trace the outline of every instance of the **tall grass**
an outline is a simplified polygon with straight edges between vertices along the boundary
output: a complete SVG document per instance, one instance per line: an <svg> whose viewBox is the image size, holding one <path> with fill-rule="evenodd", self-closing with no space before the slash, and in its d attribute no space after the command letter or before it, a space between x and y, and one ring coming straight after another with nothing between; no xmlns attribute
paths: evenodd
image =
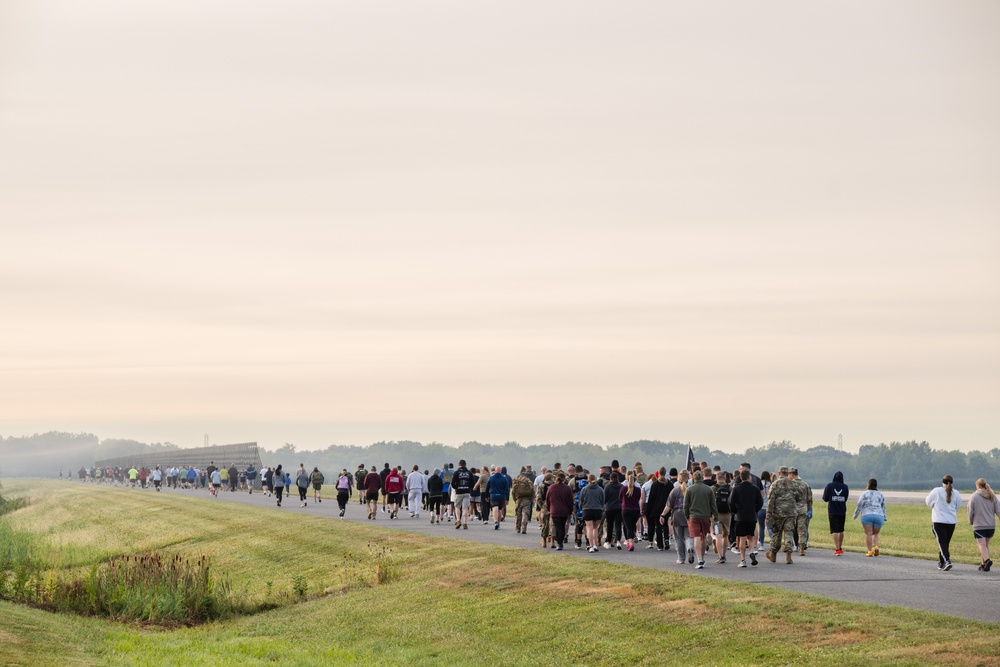
<svg viewBox="0 0 1000 667"><path fill-rule="evenodd" d="M59 572L43 554L42 546L36 535L12 529L6 522L0 521L0 599L27 604L58 612L69 612L87 616L98 616L125 621L139 621L169 626L191 625L232 616L249 610L242 595L235 594L227 580L213 577L209 559L205 556L190 558L179 555L165 557L153 552L115 556L104 562L93 564L85 574Z"/></svg>

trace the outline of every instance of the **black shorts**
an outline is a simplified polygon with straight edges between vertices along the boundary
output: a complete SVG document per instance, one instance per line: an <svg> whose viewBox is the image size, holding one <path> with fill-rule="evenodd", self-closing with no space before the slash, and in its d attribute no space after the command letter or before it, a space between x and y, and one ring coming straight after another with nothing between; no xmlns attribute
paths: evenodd
<svg viewBox="0 0 1000 667"><path fill-rule="evenodd" d="M831 515L829 516L830 532L832 534L839 533L843 533L845 528L845 522L846 516Z"/></svg>
<svg viewBox="0 0 1000 667"><path fill-rule="evenodd" d="M749 537L754 535L757 524L757 520L749 521L743 521L737 520L735 523L733 537Z"/></svg>
<svg viewBox="0 0 1000 667"><path fill-rule="evenodd" d="M365 497L366 501L377 501L379 496L379 491L373 492L366 492Z"/></svg>
<svg viewBox="0 0 1000 667"><path fill-rule="evenodd" d="M603 516L603 510L598 510L588 509L582 511L582 517L583 521L600 521Z"/></svg>
<svg viewBox="0 0 1000 667"><path fill-rule="evenodd" d="M994 528L989 529L983 528L978 529L974 529L974 538L979 539L992 539L996 533Z"/></svg>
<svg viewBox="0 0 1000 667"><path fill-rule="evenodd" d="M387 500L388 504L397 504L397 505L402 503L402 493L389 493L387 496Z"/></svg>

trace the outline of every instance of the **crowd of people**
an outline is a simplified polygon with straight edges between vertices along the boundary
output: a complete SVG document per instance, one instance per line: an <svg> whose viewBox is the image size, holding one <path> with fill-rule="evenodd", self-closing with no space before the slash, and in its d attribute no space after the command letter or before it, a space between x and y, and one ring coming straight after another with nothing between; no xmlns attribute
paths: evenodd
<svg viewBox="0 0 1000 667"><path fill-rule="evenodd" d="M753 474L749 462L730 472L704 462L679 470L662 467L648 474L638 461L630 470L615 460L593 473L579 465L543 467L536 473L529 464L512 477L504 466L469 467L464 460L432 470L385 465L380 469L360 464L353 474L342 468L335 483L340 518L344 519L354 494L372 522L382 516L396 521L402 512L417 520L423 512L435 526L446 523L467 531L471 522L501 529L510 507L514 514L514 531L525 535L534 520L542 547L560 550L569 545L593 553L610 549L634 551L640 543L663 552L675 547L678 563L703 568L710 548L719 564L726 564L728 553L738 557L738 568L754 567L766 541L765 558L775 564L782 552L785 564L793 565L793 554L807 555L814 500L813 491L793 467L780 467L776 473ZM214 466L214 462L205 468L183 467L80 468L79 480L144 488L204 489L213 494L242 491L252 494L259 478L264 496L275 497L278 508L296 487L302 508L307 506L310 489L315 503L321 503L325 477L317 468L285 471L282 466L238 469L235 465ZM952 568L950 546L962 501L950 475L944 475L941 485L926 497L939 553L938 568L946 572ZM1000 501L985 479L980 479L966 510L981 557L980 571L991 571L989 547L1000 512ZM869 479L852 516L865 530L866 558L880 555L880 534L886 520L886 502L875 479ZM850 489L839 471L823 490L835 556L842 556Z"/></svg>

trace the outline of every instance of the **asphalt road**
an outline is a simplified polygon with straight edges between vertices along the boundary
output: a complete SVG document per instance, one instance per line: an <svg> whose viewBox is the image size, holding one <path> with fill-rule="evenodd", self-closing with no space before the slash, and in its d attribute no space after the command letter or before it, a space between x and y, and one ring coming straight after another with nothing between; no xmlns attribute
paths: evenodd
<svg viewBox="0 0 1000 667"><path fill-rule="evenodd" d="M938 571L936 561L883 556L869 558L857 552L835 557L831 551L810 549L804 557L793 555L793 565L786 565L780 553L776 565L767 561L761 550L758 567L737 568L738 556L729 553L726 565L715 564L715 554L707 553L705 570L696 570L693 565L676 564L676 550L659 552L638 542L635 552L612 550L591 554L570 547L562 552L549 551L553 558L587 558L673 571L707 578L758 583L841 600L900 606L992 622L1000 622L1000 564L989 573L979 572L976 566L958 564L949 572ZM539 533L533 522L526 535L515 534L512 516L502 523L499 531L491 525L471 524L468 530L455 530L452 524L431 525L427 516L412 520L405 512L397 521L380 512L375 523L367 520L365 511L355 497L348 503L346 521L372 524L384 528L494 544L540 550ZM325 516L337 522L339 510L334 496L317 505L310 500L306 508L301 508L294 486L291 499L286 499L279 510L274 500L259 493L221 493L219 501L273 507L275 511ZM205 497L205 491L166 491L170 493L185 493ZM890 530L883 536L887 544L892 539ZM848 525L847 530L861 530L858 526Z"/></svg>

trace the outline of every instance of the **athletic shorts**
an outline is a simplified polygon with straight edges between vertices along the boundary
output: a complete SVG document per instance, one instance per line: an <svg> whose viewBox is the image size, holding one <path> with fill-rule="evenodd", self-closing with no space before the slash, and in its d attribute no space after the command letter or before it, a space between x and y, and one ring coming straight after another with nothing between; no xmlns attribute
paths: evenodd
<svg viewBox="0 0 1000 667"><path fill-rule="evenodd" d="M703 537L710 537L712 528L712 518L699 519L697 518L693 518L688 520L689 533L692 538Z"/></svg>
<svg viewBox="0 0 1000 667"><path fill-rule="evenodd" d="M455 493L453 501L457 508L462 510L464 512L468 512L471 502L471 494L465 493Z"/></svg>
<svg viewBox="0 0 1000 667"><path fill-rule="evenodd" d="M861 516L861 525L863 526L870 525L876 528L881 529L884 523L884 516L873 514L865 514Z"/></svg>
<svg viewBox="0 0 1000 667"><path fill-rule="evenodd" d="M722 514L720 512L716 526L717 526L717 534L724 537L728 537L730 530L732 515L728 513Z"/></svg>
<svg viewBox="0 0 1000 667"><path fill-rule="evenodd" d="M977 539L992 539L995 534L995 529L993 528L988 529L984 528L979 529L974 529L974 537Z"/></svg>
<svg viewBox="0 0 1000 667"><path fill-rule="evenodd" d="M843 515L829 515L830 533L832 534L845 532L845 521L846 517Z"/></svg>
<svg viewBox="0 0 1000 667"><path fill-rule="evenodd" d="M320 483L313 483L312 485L314 490L318 491L321 490L322 484ZM338 489L338 492L343 491L347 491L347 489Z"/></svg>
<svg viewBox="0 0 1000 667"><path fill-rule="evenodd" d="M366 492L365 497L366 501L377 501L379 497L379 491L375 491L373 492Z"/></svg>
<svg viewBox="0 0 1000 667"><path fill-rule="evenodd" d="M402 503L402 493L389 493L387 496L387 500L388 504L396 504L398 505Z"/></svg>
<svg viewBox="0 0 1000 667"><path fill-rule="evenodd" d="M587 510L583 510L582 515L582 519L585 521L600 521L603 515L603 510L595 510L589 509Z"/></svg>
<svg viewBox="0 0 1000 667"><path fill-rule="evenodd" d="M749 521L736 521L734 529L734 537L750 537L754 535L757 524L757 520Z"/></svg>

